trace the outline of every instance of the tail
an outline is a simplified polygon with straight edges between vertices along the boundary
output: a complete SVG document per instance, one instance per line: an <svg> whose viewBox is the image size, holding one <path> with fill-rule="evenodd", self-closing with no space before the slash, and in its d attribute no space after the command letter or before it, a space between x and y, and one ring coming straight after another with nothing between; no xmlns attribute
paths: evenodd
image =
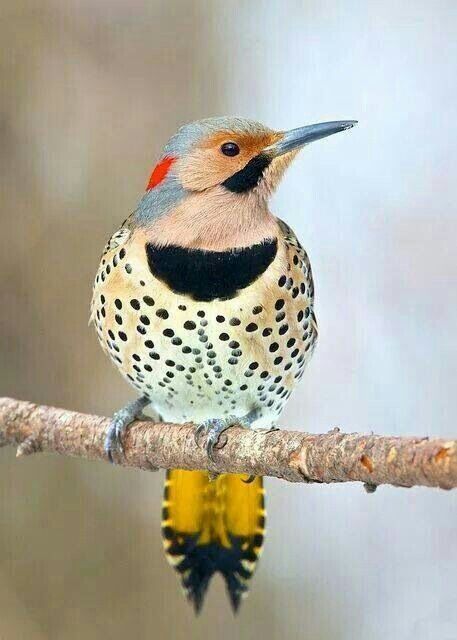
<svg viewBox="0 0 457 640"><path fill-rule="evenodd" d="M165 484L162 517L162 531L164 547L167 559L180 575L185 594L197 613L201 610L205 594L213 574L219 571L225 580L228 594L234 611L238 610L241 600L248 592L247 581L252 577L263 545L265 526L265 514L263 480L260 476L247 484L248 476L224 474L211 481L207 472L197 471L173 470L167 472Z"/></svg>

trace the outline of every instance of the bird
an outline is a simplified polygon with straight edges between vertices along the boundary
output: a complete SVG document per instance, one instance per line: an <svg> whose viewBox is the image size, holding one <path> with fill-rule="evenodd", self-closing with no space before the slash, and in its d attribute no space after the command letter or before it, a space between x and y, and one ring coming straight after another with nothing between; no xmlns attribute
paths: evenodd
<svg viewBox="0 0 457 640"><path fill-rule="evenodd" d="M111 237L104 250L93 287L91 315L102 348L126 380L134 387L138 397L113 415L105 444L106 454L113 463L122 452L122 439L128 427L149 405L161 419L171 423L195 422L195 439L205 449L210 460L216 459L219 434L234 425L261 430L266 436L274 428L316 347L318 330L314 307L314 285L309 257L290 227L269 210L270 197L297 153L312 142L354 127L356 120L322 122L281 132L242 117L213 117L182 125L166 144L135 210ZM198 614L212 577L218 572L223 577L233 611L239 610L263 547L266 517L263 478L226 473L215 477L205 471L177 470L166 472L162 512L162 536L166 557L179 574L184 593Z"/></svg>

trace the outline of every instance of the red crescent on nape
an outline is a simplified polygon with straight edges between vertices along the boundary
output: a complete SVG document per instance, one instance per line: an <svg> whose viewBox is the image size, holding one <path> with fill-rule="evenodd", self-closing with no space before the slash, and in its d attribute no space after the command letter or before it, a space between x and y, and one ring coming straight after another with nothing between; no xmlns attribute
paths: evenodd
<svg viewBox="0 0 457 640"><path fill-rule="evenodd" d="M147 186L146 191L148 191L154 188L160 184L164 180L170 169L171 165L175 162L176 158L172 157L165 157L155 167L152 172Z"/></svg>

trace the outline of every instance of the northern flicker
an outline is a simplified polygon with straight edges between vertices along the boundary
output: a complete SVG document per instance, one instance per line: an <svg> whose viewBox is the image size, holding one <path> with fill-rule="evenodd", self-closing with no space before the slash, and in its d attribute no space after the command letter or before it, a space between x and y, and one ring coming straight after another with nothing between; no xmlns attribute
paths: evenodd
<svg viewBox="0 0 457 640"><path fill-rule="evenodd" d="M356 121L326 122L279 133L251 120L223 116L183 125L166 145L139 204L106 245L95 280L91 313L102 348L140 396L114 415L105 448L112 462L120 454L122 434L149 403L166 422L193 421L210 458L218 454L213 450L221 432L234 424L267 429L274 426L314 351L318 333L314 308L314 287L309 258L291 229L269 211L268 200L297 151L311 142L353 127ZM162 532L166 555L181 577L184 592L199 612L212 574L223 574L232 606L237 610L262 548L265 523L263 479L224 474L212 481L205 472L175 470L167 472L162 515Z"/></svg>

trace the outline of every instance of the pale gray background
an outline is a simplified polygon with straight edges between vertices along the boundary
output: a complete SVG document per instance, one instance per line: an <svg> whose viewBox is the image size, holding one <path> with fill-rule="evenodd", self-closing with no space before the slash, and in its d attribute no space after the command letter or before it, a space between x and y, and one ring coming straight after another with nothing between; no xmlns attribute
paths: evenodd
<svg viewBox="0 0 457 640"><path fill-rule="evenodd" d="M333 428L410 435L455 435L457 354L456 234L457 230L457 4L454 0L207 2L120 0L3 0L0 13L1 57L0 143L2 231L0 321L1 393L108 415L133 395L103 355L87 322L91 284L105 240L136 204L162 145L182 122L217 114L237 114L257 119L273 127L287 128L322 120L358 118L359 128L308 147L295 162L274 199L274 211L292 225L308 249L315 272L320 339L316 355L283 417L283 425L318 431ZM162 476L111 468L106 464L39 456L16 463L12 449L0 453L0 638L10 640L105 638L332 639L455 640L457 636L457 494L428 490L383 488L369 497L359 485L304 487L269 481L268 542L252 591L238 618L233 619L219 579L213 584L201 618L195 621L162 554L159 525Z"/></svg>

